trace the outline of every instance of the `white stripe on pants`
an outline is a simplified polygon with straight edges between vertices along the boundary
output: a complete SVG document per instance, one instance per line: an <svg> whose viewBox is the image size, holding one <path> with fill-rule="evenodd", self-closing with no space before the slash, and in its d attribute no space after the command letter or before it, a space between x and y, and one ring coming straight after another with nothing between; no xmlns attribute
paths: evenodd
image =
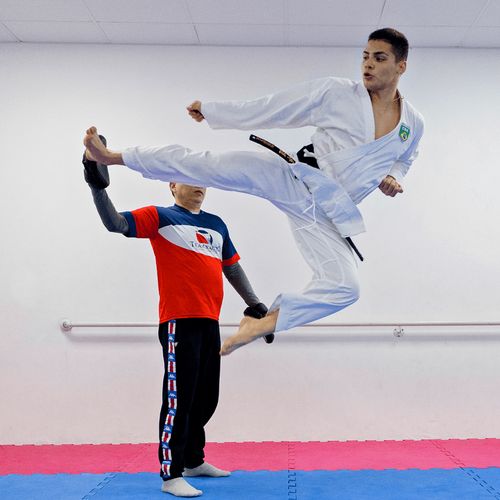
<svg viewBox="0 0 500 500"><path fill-rule="evenodd" d="M146 178L248 193L268 200L287 214L298 247L313 272L312 280L300 294L280 294L269 310L280 309L276 331L282 331L311 322L336 312L355 302L359 296L357 265L354 254L345 240L313 199L305 184L294 176L289 164L273 153L233 151L218 154L210 152L194 152L180 145L172 145L151 148L141 147L129 148L123 152L123 159L126 166L141 173Z"/></svg>

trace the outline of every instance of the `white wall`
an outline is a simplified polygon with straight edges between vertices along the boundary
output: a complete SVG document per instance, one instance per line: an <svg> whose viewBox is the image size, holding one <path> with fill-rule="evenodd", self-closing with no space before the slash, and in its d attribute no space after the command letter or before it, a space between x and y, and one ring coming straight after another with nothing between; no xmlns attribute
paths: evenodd
<svg viewBox="0 0 500 500"><path fill-rule="evenodd" d="M155 330L75 330L70 334L62 333L57 322L65 317L75 321L155 321L157 301L154 262L148 243L108 234L100 223L81 173L82 135L86 127L95 123L116 150L129 145L180 142L195 148L253 148L244 132L213 131L188 119L183 107L194 99L250 98L307 79L331 74L357 78L360 49L231 48L15 45L0 45L1 261L0 443L142 442L155 440L163 364ZM499 321L499 224L500 50L414 50L400 90L427 118L421 156L408 177L405 194L393 200L375 193L361 205L369 231L356 239L367 260L361 265L362 299L336 316L335 321ZM496 396L500 379L500 336L469 329L474 335L464 337L454 332L411 331L400 341L385 330L324 335L319 332L283 334L272 347L259 342L223 360L221 405L209 428L209 440L403 439L437 437L500 437L500 402ZM204 208L224 216L256 292L269 304L279 291L300 289L310 275L294 245L284 216L264 201L238 194L210 191ZM168 205L171 201L166 184L145 180L127 169L114 167L109 194L120 211L150 204ZM292 152L308 141L310 129L260 132ZM231 290L227 290L222 322L238 321L243 304Z"/></svg>

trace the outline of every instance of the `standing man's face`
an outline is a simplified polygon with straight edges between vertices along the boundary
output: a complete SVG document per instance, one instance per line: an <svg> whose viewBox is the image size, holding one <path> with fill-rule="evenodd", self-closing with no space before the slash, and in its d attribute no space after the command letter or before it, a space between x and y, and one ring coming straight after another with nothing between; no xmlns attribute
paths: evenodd
<svg viewBox="0 0 500 500"><path fill-rule="evenodd" d="M202 187L194 186L178 183L171 183L170 186L176 202L181 206L196 207L200 207L204 200L206 192L206 188Z"/></svg>
<svg viewBox="0 0 500 500"><path fill-rule="evenodd" d="M370 40L363 52L362 71L364 86L370 91L378 91L392 88L397 88L399 77L406 71L406 61L397 61L391 45L385 41L379 40Z"/></svg>

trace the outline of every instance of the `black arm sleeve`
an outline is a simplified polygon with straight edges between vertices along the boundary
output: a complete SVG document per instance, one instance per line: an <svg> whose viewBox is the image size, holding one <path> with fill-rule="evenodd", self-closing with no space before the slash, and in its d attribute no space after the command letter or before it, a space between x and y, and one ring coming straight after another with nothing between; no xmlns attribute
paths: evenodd
<svg viewBox="0 0 500 500"><path fill-rule="evenodd" d="M121 233L125 235L128 233L129 227L128 223L125 217L117 212L113 204L109 198L105 189L99 189L91 187L92 194L96 208L105 227L111 232Z"/></svg>
<svg viewBox="0 0 500 500"><path fill-rule="evenodd" d="M229 266L223 267L223 271L226 278L232 286L248 306L253 306L261 302L260 301L254 292L244 271L238 262Z"/></svg>

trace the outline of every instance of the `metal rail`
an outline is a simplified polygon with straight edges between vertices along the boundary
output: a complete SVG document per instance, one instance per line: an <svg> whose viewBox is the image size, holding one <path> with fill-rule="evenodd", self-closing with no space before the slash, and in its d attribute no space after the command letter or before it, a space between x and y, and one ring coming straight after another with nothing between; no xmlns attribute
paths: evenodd
<svg viewBox="0 0 500 500"><path fill-rule="evenodd" d="M404 327L430 328L439 327L456 327L460 328L467 327L498 327L500 332L500 321L474 322L432 321L410 322L401 321L403 322L386 322L342 323L315 323L304 325L296 329L325 328L331 329L358 328L393 328L393 335L396 337L401 337L405 334ZM73 322L67 318L60 321L60 328L65 332L71 332L73 328L157 328L159 323L151 322ZM221 323L220 328L231 328L238 327L239 323Z"/></svg>

